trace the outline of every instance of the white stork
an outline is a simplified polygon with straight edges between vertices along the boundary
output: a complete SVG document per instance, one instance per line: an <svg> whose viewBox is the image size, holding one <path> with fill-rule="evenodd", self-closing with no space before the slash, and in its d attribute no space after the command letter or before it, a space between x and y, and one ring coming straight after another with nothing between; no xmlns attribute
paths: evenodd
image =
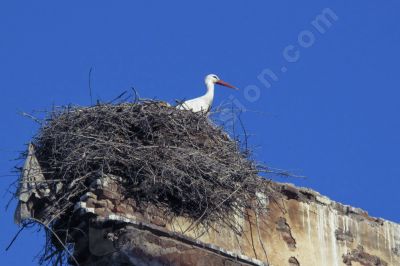
<svg viewBox="0 0 400 266"><path fill-rule="evenodd" d="M216 75L214 74L210 74L205 77L205 82L207 90L206 94L200 97L193 99L185 101L177 106L176 108L180 109L181 110L190 110L193 112L200 112L207 113L211 108L214 96L214 88L215 84L217 84L230 88L237 90L239 90L237 88L222 80Z"/></svg>

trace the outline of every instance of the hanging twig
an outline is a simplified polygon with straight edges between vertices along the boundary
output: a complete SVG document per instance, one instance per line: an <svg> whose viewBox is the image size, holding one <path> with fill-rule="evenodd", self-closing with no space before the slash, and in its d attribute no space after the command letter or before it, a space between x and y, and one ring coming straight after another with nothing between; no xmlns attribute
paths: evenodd
<svg viewBox="0 0 400 266"><path fill-rule="evenodd" d="M58 240L59 244L63 247L64 251L68 253L71 258L73 259L77 266L79 266L80 265L77 260L73 255L68 249L57 234L46 224L39 220L35 218L31 217L30 219L40 224L45 227L48 231L52 233L54 237Z"/></svg>
<svg viewBox="0 0 400 266"><path fill-rule="evenodd" d="M22 226L19 230L15 235L9 244L6 248L5 251L8 251L9 249L18 237L21 232L25 229L25 226Z"/></svg>

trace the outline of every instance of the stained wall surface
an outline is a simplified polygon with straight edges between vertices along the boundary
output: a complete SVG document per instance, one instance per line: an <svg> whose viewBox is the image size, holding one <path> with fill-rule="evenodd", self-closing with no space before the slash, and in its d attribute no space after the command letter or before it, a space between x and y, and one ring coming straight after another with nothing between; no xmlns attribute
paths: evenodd
<svg viewBox="0 0 400 266"><path fill-rule="evenodd" d="M248 217L236 217L237 222L243 229L242 233L235 232L230 228L215 224L214 229L206 231L200 227L192 227L192 221L179 217L169 220L154 208L148 208L145 212L137 210L133 203L122 199L120 189L114 181L103 179L97 182L93 188L93 192L82 198L76 209L82 213L95 213L101 220L108 221L114 220L133 224L144 230L142 225L150 225L155 233L158 229L160 237L173 238L178 241L201 243L201 245L193 245L195 249L204 249L213 250L217 253L231 254L252 260L254 264L279 266L284 265L330 266L347 265L400 265L400 225L377 218L370 217L365 211L335 202L309 189L297 188L289 184L275 184L275 188L282 196L282 200L278 202L269 201L265 195L260 195L268 209L266 213L255 213L249 210ZM185 255L181 253L181 261L185 260Z"/></svg>

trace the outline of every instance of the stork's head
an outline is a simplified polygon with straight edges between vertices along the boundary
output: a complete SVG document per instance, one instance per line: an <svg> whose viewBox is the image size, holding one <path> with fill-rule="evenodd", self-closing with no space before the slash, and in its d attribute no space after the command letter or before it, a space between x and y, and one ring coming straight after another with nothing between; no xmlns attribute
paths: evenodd
<svg viewBox="0 0 400 266"><path fill-rule="evenodd" d="M234 86L220 79L217 75L213 74L210 74L206 76L205 81L206 84L212 83L214 84L218 84L229 88L236 89L236 90L238 89Z"/></svg>

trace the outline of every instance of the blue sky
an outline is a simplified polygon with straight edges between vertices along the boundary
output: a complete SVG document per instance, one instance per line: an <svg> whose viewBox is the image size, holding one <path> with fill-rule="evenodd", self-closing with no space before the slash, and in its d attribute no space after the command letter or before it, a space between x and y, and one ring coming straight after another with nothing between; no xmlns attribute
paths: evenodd
<svg viewBox="0 0 400 266"><path fill-rule="evenodd" d="M231 99L247 110L242 117L247 131L251 134L250 145L255 147L255 158L273 167L286 169L308 177L304 180L292 178L282 180L315 189L337 201L366 209L371 215L400 222L399 188L400 184L400 103L398 64L400 60L400 28L398 24L399 1L247 1L149 1L120 1L112 4L108 1L69 1L64 3L52 1L0 1L0 87L2 98L1 110L0 151L1 228L0 245L3 265L37 265L33 258L40 250L44 240L42 235L32 231L23 232L10 251L4 249L18 229L12 222L14 204L7 210L3 210L9 198L6 189L16 178L7 176L15 163L14 159L37 130L33 122L20 116L17 112L49 109L53 105L72 104L89 105L88 72L93 67L92 83L94 99L109 100L134 86L142 97L157 98L172 102L176 99L187 99L201 95L204 91L203 79L206 74L215 73L225 80L241 88L239 92L217 88L215 104ZM322 33L312 22L325 10L330 12L330 27L324 25ZM272 86L267 86L259 78L260 72ZM265 74L268 69L276 74L276 80Z"/></svg>

